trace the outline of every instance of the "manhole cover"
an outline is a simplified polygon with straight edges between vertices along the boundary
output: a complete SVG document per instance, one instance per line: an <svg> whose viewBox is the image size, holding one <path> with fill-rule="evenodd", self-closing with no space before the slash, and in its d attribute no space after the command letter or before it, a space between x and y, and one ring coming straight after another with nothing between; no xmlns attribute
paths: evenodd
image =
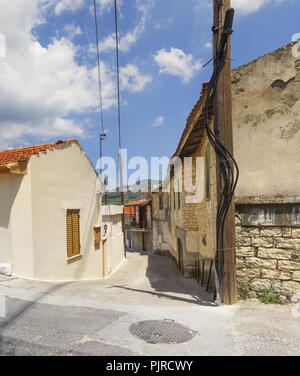
<svg viewBox="0 0 300 376"><path fill-rule="evenodd" d="M148 320L150 321L145 321L134 323L129 327L129 332L133 335L149 343L154 344L162 343L171 344L178 344L187 342L194 338L196 332L174 321L170 320L165 320L161 321L157 320Z"/></svg>

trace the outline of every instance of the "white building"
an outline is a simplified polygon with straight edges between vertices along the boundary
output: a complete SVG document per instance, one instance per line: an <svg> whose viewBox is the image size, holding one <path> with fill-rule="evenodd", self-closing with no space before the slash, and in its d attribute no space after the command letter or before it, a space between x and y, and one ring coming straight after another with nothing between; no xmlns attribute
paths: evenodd
<svg viewBox="0 0 300 376"><path fill-rule="evenodd" d="M25 278L56 281L63 281L82 280L103 278L103 259L103 233L101 211L101 197L97 187L98 176L91 163L77 140L67 140L51 144L47 144L7 151L0 151L0 264L7 264L11 266L13 275ZM110 251L120 254L119 260L123 260L124 248L120 246ZM111 265L110 272L116 267Z"/></svg>

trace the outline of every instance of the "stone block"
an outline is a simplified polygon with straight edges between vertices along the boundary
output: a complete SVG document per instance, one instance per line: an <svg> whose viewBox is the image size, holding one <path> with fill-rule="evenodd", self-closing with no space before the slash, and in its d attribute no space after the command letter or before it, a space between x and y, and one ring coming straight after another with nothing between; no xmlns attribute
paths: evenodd
<svg viewBox="0 0 300 376"><path fill-rule="evenodd" d="M281 238L277 238L275 239L276 245L276 247L285 249L300 250L300 239L295 239Z"/></svg>
<svg viewBox="0 0 300 376"><path fill-rule="evenodd" d="M292 237L295 238L299 238L300 240L300 228L293 228L292 231Z"/></svg>
<svg viewBox="0 0 300 376"><path fill-rule="evenodd" d="M261 273L262 278L270 279L287 280L291 280L292 278L292 273L287 271L274 270L268 269L263 269L262 268Z"/></svg>
<svg viewBox="0 0 300 376"><path fill-rule="evenodd" d="M251 290L258 292L270 291L271 287L271 281L266 279L265 280L261 279L258 279L251 282Z"/></svg>
<svg viewBox="0 0 300 376"><path fill-rule="evenodd" d="M292 237L292 229L289 227L283 227L282 230L282 236L285 237L289 238Z"/></svg>
<svg viewBox="0 0 300 376"><path fill-rule="evenodd" d="M245 259L245 264L246 268L257 268L272 269L276 269L277 267L277 260L268 260L252 257L254 258L251 258Z"/></svg>
<svg viewBox="0 0 300 376"><path fill-rule="evenodd" d="M281 228L267 228L269 229L264 228L262 230L261 228L260 235L263 237L272 237L272 236L276 237L280 237L282 236L282 232Z"/></svg>
<svg viewBox="0 0 300 376"><path fill-rule="evenodd" d="M293 272L292 280L293 279L295 281L300 282L300 271L295 271L297 272Z"/></svg>
<svg viewBox="0 0 300 376"><path fill-rule="evenodd" d="M236 239L236 245L239 247L246 247L251 246L251 237L242 235L243 234L237 234Z"/></svg>
<svg viewBox="0 0 300 376"><path fill-rule="evenodd" d="M237 247L236 252L237 256L240 257L253 257L255 256L255 252L253 248L249 247Z"/></svg>
<svg viewBox="0 0 300 376"><path fill-rule="evenodd" d="M269 248L275 247L274 246L274 241L273 237L258 237L256 238L252 238L252 245L256 247Z"/></svg>
<svg viewBox="0 0 300 376"><path fill-rule="evenodd" d="M297 271L300 270L300 262L288 261L279 261L278 264L278 269L285 270L293 271Z"/></svg>
<svg viewBox="0 0 300 376"><path fill-rule="evenodd" d="M282 294L290 296L292 295L300 292L300 283L291 281L292 282L282 282L281 291Z"/></svg>
<svg viewBox="0 0 300 376"><path fill-rule="evenodd" d="M292 251L291 250L287 250L275 248L259 248L257 254L257 255L259 258L270 259L287 260L291 260L292 255Z"/></svg>

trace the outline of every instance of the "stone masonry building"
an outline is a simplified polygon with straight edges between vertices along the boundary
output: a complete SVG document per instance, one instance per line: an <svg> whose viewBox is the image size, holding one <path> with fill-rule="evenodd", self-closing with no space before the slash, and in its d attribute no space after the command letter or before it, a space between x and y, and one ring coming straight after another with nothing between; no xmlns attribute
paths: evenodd
<svg viewBox="0 0 300 376"><path fill-rule="evenodd" d="M233 126L234 154L240 169L240 178L236 193L237 276L239 295L243 297L256 297L265 292L273 293L285 300L300 292L300 102L300 60L293 56L292 51L294 44L290 44L232 71ZM209 145L204 125L203 106L206 86L205 84L201 96L189 117L175 156L182 158L199 156L203 158L201 180L200 203L191 203L186 200L186 185L181 194L173 193L177 184L175 169L171 167L170 193L157 192L153 194L153 247L155 252L169 252L187 277L191 276L197 259L213 259L215 250L216 182L214 152ZM195 165L192 171L195 176Z"/></svg>

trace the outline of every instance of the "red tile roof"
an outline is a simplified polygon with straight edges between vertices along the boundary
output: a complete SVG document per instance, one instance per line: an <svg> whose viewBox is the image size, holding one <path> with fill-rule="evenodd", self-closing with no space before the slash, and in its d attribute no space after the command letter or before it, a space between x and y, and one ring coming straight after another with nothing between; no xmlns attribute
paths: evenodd
<svg viewBox="0 0 300 376"><path fill-rule="evenodd" d="M20 148L9 150L4 151L0 151L0 166L4 166L10 163L26 160L30 159L32 156L52 148L59 146L63 144L67 144L78 140L76 139L69 139L71 140L62 141L58 141L55 143L51 143L39 145L36 145L29 147Z"/></svg>
<svg viewBox="0 0 300 376"><path fill-rule="evenodd" d="M132 206L130 207L145 205L152 202L150 201L152 200L139 200L141 201L136 201L130 202L125 204L125 207L128 206L126 207L130 206L128 207Z"/></svg>

